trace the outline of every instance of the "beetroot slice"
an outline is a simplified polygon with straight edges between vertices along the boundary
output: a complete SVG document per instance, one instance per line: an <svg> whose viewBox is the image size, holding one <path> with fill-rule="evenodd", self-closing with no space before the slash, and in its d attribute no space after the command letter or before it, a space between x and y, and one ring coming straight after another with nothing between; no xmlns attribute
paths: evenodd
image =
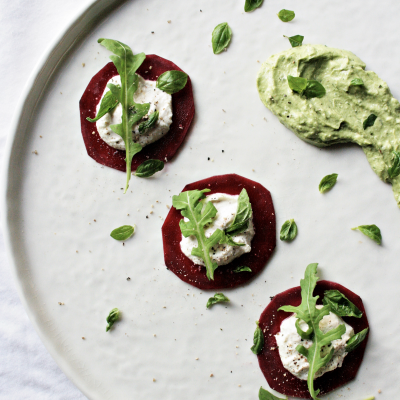
<svg viewBox="0 0 400 400"><path fill-rule="evenodd" d="M81 131L88 155L101 164L122 171L126 171L125 151L115 149L107 144L100 138L95 123L87 122L86 117L95 118L96 112L96 107L99 102L109 80L119 72L111 61L93 77L82 96L80 103ZM170 130L159 140L147 146L132 158L132 170L136 169L141 163L148 159L158 159L165 162L171 159L175 154L185 138L194 116L195 109L191 81L189 77L186 86L180 91L172 95L173 116ZM159 75L170 70L182 70L173 63L156 55L147 55L143 63L136 73L146 79L155 81Z"/></svg>
<svg viewBox="0 0 400 400"><path fill-rule="evenodd" d="M183 217L179 211L172 207L162 227L162 231L165 263L167 267L182 280L200 289L219 289L236 287L248 281L262 270L270 257L276 245L276 235L275 212L270 192L260 184L235 174L216 176L186 185L182 192L191 190L207 188L211 190L207 195L215 193L225 193L238 196L243 188L247 190L253 210L255 234L251 243L251 252L240 256L227 265L218 267L215 271L213 280L208 280L205 267L196 265L181 252L180 243L182 237L179 222ZM252 272L233 273L233 269L240 266L249 266Z"/></svg>
<svg viewBox="0 0 400 400"><path fill-rule="evenodd" d="M262 313L259 321L259 325L264 333L264 347L262 352L258 356L259 365L270 387L275 390L285 395L308 399L311 399L306 382L297 378L284 368L280 358L275 336L280 330L280 326L283 320L293 314L282 311L277 311L281 306L288 305L297 306L301 304L301 288L298 286L285 291L275 296ZM329 392L345 384L354 379L360 366L364 353L368 338L369 332L366 338L358 348L348 354L345 358L342 367L326 373L315 380L315 389L321 389L321 395ZM319 295L318 304L322 304L323 293L327 290L338 290L342 293L362 311L363 315L360 319L353 317L343 317L343 320L353 328L356 334L369 326L363 303L360 297L351 291L339 284L323 280L318 282L314 291L314 295Z"/></svg>

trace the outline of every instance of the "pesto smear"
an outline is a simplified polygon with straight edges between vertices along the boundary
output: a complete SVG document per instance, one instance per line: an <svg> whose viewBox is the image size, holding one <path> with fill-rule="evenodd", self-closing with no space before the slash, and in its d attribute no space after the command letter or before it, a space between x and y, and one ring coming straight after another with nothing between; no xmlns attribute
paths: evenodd
<svg viewBox="0 0 400 400"><path fill-rule="evenodd" d="M388 169L393 165L394 151L400 151L400 103L392 95L387 84L371 71L365 71L366 64L349 51L331 48L321 45L304 45L299 47L295 47L272 56L263 63L257 77L257 84L260 97L265 106L278 116L280 122L290 129L303 140L316 146L323 147L339 143L355 143L361 146L373 170L383 181L392 183L394 195L400 208L400 175L390 179ZM289 87L287 79L288 75L319 81L327 91L323 97L307 99L306 97L292 91ZM372 114L377 116L373 125L364 129L363 123ZM362 79L363 85L350 84L355 79Z"/></svg>

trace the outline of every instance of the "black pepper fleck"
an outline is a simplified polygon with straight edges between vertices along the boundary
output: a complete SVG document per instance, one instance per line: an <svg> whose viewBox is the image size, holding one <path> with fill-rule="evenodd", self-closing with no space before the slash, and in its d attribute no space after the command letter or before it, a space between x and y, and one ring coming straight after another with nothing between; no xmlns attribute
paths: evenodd
<svg viewBox="0 0 400 400"><path fill-rule="evenodd" d="M130 281L132 279L129 277L127 277L127 281Z"/></svg>
<svg viewBox="0 0 400 400"><path fill-rule="evenodd" d="M208 157L208 160L210 160L210 157Z"/></svg>
<svg viewBox="0 0 400 400"><path fill-rule="evenodd" d="M222 150L222 153L224 153L224 150Z"/></svg>
<svg viewBox="0 0 400 400"><path fill-rule="evenodd" d="M147 214L146 217L147 220L149 218Z"/></svg>

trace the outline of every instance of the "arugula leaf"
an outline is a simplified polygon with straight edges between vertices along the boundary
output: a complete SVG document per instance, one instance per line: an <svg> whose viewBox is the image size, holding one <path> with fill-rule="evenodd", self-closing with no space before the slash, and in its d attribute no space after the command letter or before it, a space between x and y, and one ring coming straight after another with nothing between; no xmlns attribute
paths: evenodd
<svg viewBox="0 0 400 400"><path fill-rule="evenodd" d="M283 9L277 14L281 21L286 22L292 21L295 17L295 13L292 11L284 9Z"/></svg>
<svg viewBox="0 0 400 400"><path fill-rule="evenodd" d="M212 297L211 297L208 299L206 307L209 308L213 306L215 304L223 302L229 302L230 300L222 293L217 293Z"/></svg>
<svg viewBox="0 0 400 400"><path fill-rule="evenodd" d="M113 230L110 234L110 236L116 240L120 241L129 239L134 233L135 229L135 225L133 226L128 225L124 225L120 227Z"/></svg>
<svg viewBox="0 0 400 400"><path fill-rule="evenodd" d="M244 11L246 12L250 12L256 9L257 8L261 7L263 0L246 0L245 2Z"/></svg>
<svg viewBox="0 0 400 400"><path fill-rule="evenodd" d="M106 332L108 332L114 324L119 318L119 316L120 312L118 308L113 308L110 312L106 319L106 321L108 324L106 328Z"/></svg>
<svg viewBox="0 0 400 400"><path fill-rule="evenodd" d="M117 98L115 97L111 91L108 91L104 96L101 101L99 110L95 118L93 119L92 119L88 117L86 119L90 122L96 122L106 114L112 110L117 106L119 102Z"/></svg>
<svg viewBox="0 0 400 400"><path fill-rule="evenodd" d="M294 240L297 235L298 230L295 222L293 218L289 220L285 221L281 228L280 235L280 240L285 241L290 241Z"/></svg>
<svg viewBox="0 0 400 400"><path fill-rule="evenodd" d="M330 290L324 292L324 297L322 301L324 305L328 305L333 313L340 317L351 317L362 318L362 312L349 300L347 298L344 294L337 290Z"/></svg>
<svg viewBox="0 0 400 400"><path fill-rule="evenodd" d="M322 193L324 193L328 191L336 184L337 180L338 174L334 173L324 177L321 181L319 185L319 191Z"/></svg>
<svg viewBox="0 0 400 400"><path fill-rule="evenodd" d="M252 209L251 205L247 191L243 188L238 198L238 204L236 213L234 219L232 223L225 231L227 233L231 236L234 236L243 232L247 230L249 225L250 220L252 215Z"/></svg>
<svg viewBox="0 0 400 400"><path fill-rule="evenodd" d="M259 321L256 321L257 326L255 332L254 331L253 343L254 343L251 349L252 352L257 355L260 354L264 346L264 336L262 330L259 326Z"/></svg>
<svg viewBox="0 0 400 400"><path fill-rule="evenodd" d="M326 94L326 90L320 82L313 80L307 80L306 78L298 77L294 77L289 74L287 78L289 86L293 91L305 96L308 100L315 97L319 97L318 98L322 97Z"/></svg>
<svg viewBox="0 0 400 400"><path fill-rule="evenodd" d="M350 82L351 87L352 86L360 86L364 85L364 83L362 79L360 78L356 78L354 79Z"/></svg>
<svg viewBox="0 0 400 400"><path fill-rule="evenodd" d="M134 102L133 97L138 87L138 75L135 73L146 58L145 54L141 53L134 55L130 47L116 40L99 38L98 42L114 54L110 58L116 67L121 79L121 86L118 91L116 85L108 85L111 91L120 102L122 106L122 123L117 125L111 125L110 128L122 138L125 144L126 158L126 168L127 178L124 193L128 190L131 174L131 163L134 155L142 150L142 146L138 143L133 142L132 133L132 126L143 118L148 113L150 105L148 103L140 104Z"/></svg>
<svg viewBox="0 0 400 400"><path fill-rule="evenodd" d="M228 46L231 40L232 34L231 28L229 26L227 22L225 22L220 24L215 27L212 33L212 46L214 54L218 54L225 50Z"/></svg>
<svg viewBox="0 0 400 400"><path fill-rule="evenodd" d="M261 387L260 386L259 395L259 400L286 400L287 398L286 396L285 399L279 398L274 395Z"/></svg>
<svg viewBox="0 0 400 400"><path fill-rule="evenodd" d="M142 134L146 132L146 131L154 126L158 120L159 116L159 112L157 109L156 111L150 114L148 120L141 123L139 125L138 130L139 128L139 133Z"/></svg>
<svg viewBox="0 0 400 400"><path fill-rule="evenodd" d="M240 266L235 268L231 271L235 273L246 272L252 272L252 271L249 267L245 266Z"/></svg>
<svg viewBox="0 0 400 400"><path fill-rule="evenodd" d="M324 316L329 314L330 310L330 306L323 306L320 310L315 306L319 296L313 296L313 292L315 288L318 278L316 274L318 263L308 264L305 273L305 277L300 282L302 303L297 307L289 305L281 307L278 310L295 313L297 317L296 328L300 336L304 339L312 338L313 342L311 346L307 349L301 345L297 345L296 350L306 358L309 364L309 369L307 381L309 392L314 400L318 400L317 397L319 390L314 391L314 380L315 374L331 360L335 349L332 347L329 353L322 357L321 356L322 347L331 344L332 341L340 338L346 331L344 323L325 333L320 330L319 325ZM299 319L303 320L309 327L307 332L303 332L299 324Z"/></svg>
<svg viewBox="0 0 400 400"><path fill-rule="evenodd" d="M164 164L162 161L155 159L149 159L140 164L136 170L135 175L139 177L145 178L149 177L153 175L157 172L162 170L164 168Z"/></svg>
<svg viewBox="0 0 400 400"><path fill-rule="evenodd" d="M400 153L396 151L393 151L394 156L394 160L392 165L388 170L388 174L390 179L392 179L400 175Z"/></svg>
<svg viewBox="0 0 400 400"><path fill-rule="evenodd" d="M302 46L303 40L304 40L304 36L300 35L296 35L294 36L288 37L284 35L282 36L288 39L292 47L297 47Z"/></svg>
<svg viewBox="0 0 400 400"><path fill-rule="evenodd" d="M348 353L356 349L362 342L366 337L368 333L369 328L365 328L365 329L356 334L349 339L346 344L345 351Z"/></svg>
<svg viewBox="0 0 400 400"><path fill-rule="evenodd" d="M226 244L232 246L245 246L245 243L238 243L234 241L231 235L227 234L224 232L225 233L223 237L220 241L219 243L222 244Z"/></svg>
<svg viewBox="0 0 400 400"><path fill-rule="evenodd" d="M370 238L380 245L382 241L382 237L380 229L374 224L372 225L362 225L351 229L354 230L358 230L362 232L362 233Z"/></svg>
<svg viewBox="0 0 400 400"><path fill-rule="evenodd" d="M365 131L368 127L372 127L374 124L377 117L375 114L370 114L366 120L364 120L363 124L363 128Z"/></svg>
<svg viewBox="0 0 400 400"><path fill-rule="evenodd" d="M171 95L179 91L185 87L187 82L188 76L185 72L181 71L171 70L165 72L159 76L157 80L156 87L165 92Z"/></svg>

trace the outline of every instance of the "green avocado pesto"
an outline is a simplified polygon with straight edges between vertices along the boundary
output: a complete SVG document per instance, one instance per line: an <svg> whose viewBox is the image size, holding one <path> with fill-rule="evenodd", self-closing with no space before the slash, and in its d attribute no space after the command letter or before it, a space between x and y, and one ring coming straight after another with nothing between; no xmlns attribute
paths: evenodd
<svg viewBox="0 0 400 400"><path fill-rule="evenodd" d="M295 47L272 56L263 63L257 77L257 84L260 97L265 106L271 110L284 125L305 141L319 147L329 146L334 144L351 142L361 146L373 170L383 181L392 183L394 195L400 208L400 175L390 179L388 171L393 163L393 152L400 149L400 103L392 95L387 84L371 71L365 71L365 63L351 52L319 45L304 45L299 47ZM288 75L319 81L326 90L324 97L309 99L290 90L287 79ZM363 129L364 121L372 114L377 116L373 125ZM353 79L362 79L363 85L352 85Z"/></svg>

